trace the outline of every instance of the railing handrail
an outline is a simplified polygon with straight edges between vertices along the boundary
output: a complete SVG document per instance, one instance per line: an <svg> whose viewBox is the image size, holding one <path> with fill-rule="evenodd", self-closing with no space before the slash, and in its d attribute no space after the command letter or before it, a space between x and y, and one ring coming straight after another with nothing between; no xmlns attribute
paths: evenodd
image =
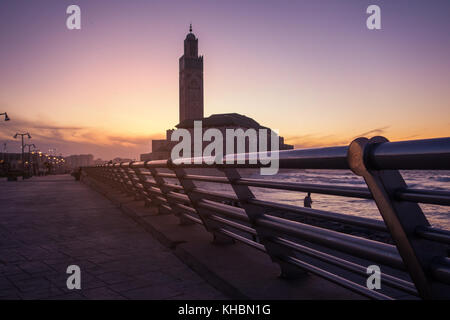
<svg viewBox="0 0 450 320"><path fill-rule="evenodd" d="M261 164L250 164L248 160L257 158L268 159L266 152L249 154L226 155L226 159L246 159L245 163L208 164L212 158L191 158L181 161L161 160L124 162L84 168L88 174L101 181L105 181L131 195L140 196L160 210L173 213L186 223L199 223L214 235L214 239L228 243L230 239L242 242L266 253L279 265L283 274L291 274L292 264L371 298L388 298L383 294L371 291L356 283L308 262L308 256L359 274L364 274L364 264L350 258L341 258L342 254L388 266L411 277L412 282L397 276L386 274L385 283L403 292L424 298L450 297L450 262L447 256L450 243L450 231L432 227L418 204L423 203L450 206L450 191L409 188L398 170L450 170L450 138L389 142L383 136L370 139L357 138L348 146L302 149L278 151L280 169L346 169L363 178L366 187L279 181L272 179L242 178L237 168L261 168ZM305 192L365 199L375 202L384 221L258 199L251 191L250 187L300 192ZM355 228L362 228L376 233L376 237L388 234L390 240L379 240L346 234L343 230L307 222L312 219L341 224ZM232 194L214 191L197 186L194 182L226 184L233 190ZM189 172L190 168L216 168L222 171L221 176ZM284 217L286 212L307 220ZM307 260L296 257L297 252ZM290 241L289 237L295 238L297 242Z"/></svg>
<svg viewBox="0 0 450 320"><path fill-rule="evenodd" d="M378 143L373 145L366 156L368 160L368 164L371 168L381 170L450 170L450 137L448 138L440 138ZM348 146L339 146L335 147L309 148L278 151L279 169L350 169L348 162ZM201 168L206 167L260 168L266 165L250 164L248 160L252 157L259 159L268 159L266 151L257 153L231 154L224 156L223 164L208 165L206 161L212 159L208 157L203 157L179 159L175 161L167 160L157 160L122 162L108 165L136 168L154 168L172 166L187 168L197 167ZM225 159L239 159L245 159L245 164L233 163L227 164Z"/></svg>

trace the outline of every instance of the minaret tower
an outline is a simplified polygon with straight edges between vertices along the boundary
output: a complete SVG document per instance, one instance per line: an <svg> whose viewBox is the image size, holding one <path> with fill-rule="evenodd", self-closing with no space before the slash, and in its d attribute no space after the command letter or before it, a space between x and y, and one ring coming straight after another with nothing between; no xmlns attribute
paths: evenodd
<svg viewBox="0 0 450 320"><path fill-rule="evenodd" d="M184 41L184 55L179 60L179 114L180 122L189 119L202 119L204 115L203 92L203 56L198 56L198 40L192 32L192 24L191 24L187 35Z"/></svg>

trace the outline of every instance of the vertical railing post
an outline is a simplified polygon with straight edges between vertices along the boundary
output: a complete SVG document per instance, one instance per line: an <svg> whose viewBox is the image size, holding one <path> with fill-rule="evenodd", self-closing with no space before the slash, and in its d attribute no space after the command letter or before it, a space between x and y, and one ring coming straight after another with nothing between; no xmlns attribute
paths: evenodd
<svg viewBox="0 0 450 320"><path fill-rule="evenodd" d="M175 205L174 205L172 200L167 195L171 190L171 189L165 186L165 182L163 178L159 176L157 171L156 168L151 168L150 171L158 187L162 193L168 204L171 209L172 213L179 219L179 224L182 225L190 225L194 222L185 218L180 214L181 210ZM166 169L170 169L168 165Z"/></svg>
<svg viewBox="0 0 450 320"><path fill-rule="evenodd" d="M203 199L198 195L192 192L193 189L195 189L195 185L193 181L185 179L186 171L182 167L172 164L171 167L179 181L180 184L183 188L184 192L188 197L190 201L191 205L196 211L205 228L208 232L212 233L213 237L213 243L221 245L230 244L234 244L234 239L231 238L219 232L218 230L221 226L214 221L208 218L210 216L211 212L198 206L198 202Z"/></svg>
<svg viewBox="0 0 450 320"><path fill-rule="evenodd" d="M436 257L447 256L447 246L418 237L415 231L421 228L431 226L417 203L405 201L400 201L395 198L395 193L407 187L406 183L398 170L378 170L370 168L369 155L377 144L389 141L383 137L375 137L370 140L366 138L358 138L351 143L348 150L348 160L349 166L354 173L363 177L373 197L381 215L392 237L408 271L421 297L425 299L440 298L450 296L448 288L432 279L430 270L433 261Z"/></svg>
<svg viewBox="0 0 450 320"><path fill-rule="evenodd" d="M148 198L151 198L147 187L147 180L145 176L146 175L143 175L140 168L133 168L134 171L138 179L140 184L142 185L142 189L140 190L140 194L143 199L144 199L146 208L148 205L149 207L149 202ZM144 165L145 167L145 162Z"/></svg>
<svg viewBox="0 0 450 320"><path fill-rule="evenodd" d="M250 222L251 226L255 229L260 243L265 247L267 253L273 261L279 265L281 270L280 277L285 278L295 278L306 275L306 271L298 267L285 262L284 262L283 257L288 256L293 256L295 255L293 251L287 247L281 246L269 240L277 235L272 231L258 226L257 221L261 215L267 212L267 210L249 203L249 200L254 199L254 195L248 186L235 184L234 182L242 177L236 168L226 167L221 169L227 178L235 193Z"/></svg>
<svg viewBox="0 0 450 320"><path fill-rule="evenodd" d="M121 179L121 183L123 188L124 193L125 193L130 196L134 195L133 194L133 187L128 184L129 180L127 175L123 167L123 163L122 162L117 166L118 173Z"/></svg>
<svg viewBox="0 0 450 320"><path fill-rule="evenodd" d="M109 163L105 165L105 176L107 179L107 181L105 181L113 187L113 188L117 188L116 181L115 182L113 172L110 164Z"/></svg>
<svg viewBox="0 0 450 320"><path fill-rule="evenodd" d="M109 162L108 164L105 164L104 170L104 174L105 180L104 182L110 185L114 188L118 187L115 184L115 183L111 168Z"/></svg>
<svg viewBox="0 0 450 320"><path fill-rule="evenodd" d="M114 165L112 164L108 164L107 167L108 176L110 181L113 188L120 189L120 187L119 183L117 179L118 179L117 175L115 174Z"/></svg>
<svg viewBox="0 0 450 320"><path fill-rule="evenodd" d="M107 179L107 183L111 185L113 188L117 188L116 181L114 179L113 171L111 165L111 164L107 163L105 169L105 175Z"/></svg>
<svg viewBox="0 0 450 320"><path fill-rule="evenodd" d="M114 179L115 179L118 189L125 193L126 193L126 188L125 190L124 181L121 172L120 168L120 164L112 164L112 167L111 167Z"/></svg>
<svg viewBox="0 0 450 320"><path fill-rule="evenodd" d="M157 171L155 167L150 167L149 170L159 190L161 191L163 200L166 200L167 204L171 209L170 204L170 203L166 195L168 191L166 187L164 186L164 182L163 178L159 176ZM165 204L160 201L158 201L158 213L161 214L168 213L164 211L165 207L164 209Z"/></svg>
<svg viewBox="0 0 450 320"><path fill-rule="evenodd" d="M132 173L133 172L135 171L131 169L132 164L136 161L130 161L127 166L121 166L125 172L126 175L132 186L131 185L132 195L133 195L135 200L140 200L140 188L137 181L135 181L135 178Z"/></svg>

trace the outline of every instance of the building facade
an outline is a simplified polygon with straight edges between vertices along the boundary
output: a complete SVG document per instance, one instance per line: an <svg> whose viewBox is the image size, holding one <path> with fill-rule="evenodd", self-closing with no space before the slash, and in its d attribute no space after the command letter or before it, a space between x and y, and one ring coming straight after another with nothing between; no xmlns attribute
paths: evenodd
<svg viewBox="0 0 450 320"><path fill-rule="evenodd" d="M64 158L66 163L66 166L71 169L73 169L81 167L90 166L94 165L94 156L91 154L82 154L78 155L71 155Z"/></svg>
<svg viewBox="0 0 450 320"><path fill-rule="evenodd" d="M181 122L188 119L201 119L204 115L203 80L203 56L198 56L198 40L192 32L192 24L184 41L184 53L179 60L179 121Z"/></svg>
<svg viewBox="0 0 450 320"><path fill-rule="evenodd" d="M214 114L208 117L204 118L204 105L203 90L204 86L203 79L203 56L198 56L198 39L192 32L192 24L184 41L184 52L179 61L179 123L175 127L178 129L186 129L191 132L191 136L193 136L194 120L201 120L203 131L212 128L219 129L225 138L225 133L227 129L241 129L245 131L248 129L270 129L261 125L253 119L237 113L218 114ZM172 148L179 142L171 142L171 136L174 130L171 129L166 131L166 139L152 140L152 152L141 154L140 159L141 161L169 159ZM293 149L293 146L284 143L284 138L277 136L279 140L279 150ZM249 152L248 144L246 141L245 151ZM270 139L267 150L270 150ZM203 147L207 146L204 142Z"/></svg>

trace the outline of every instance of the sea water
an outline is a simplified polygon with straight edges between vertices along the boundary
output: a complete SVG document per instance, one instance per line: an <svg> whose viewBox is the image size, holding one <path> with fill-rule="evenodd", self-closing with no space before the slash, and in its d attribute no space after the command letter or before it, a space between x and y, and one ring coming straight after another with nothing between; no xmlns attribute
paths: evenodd
<svg viewBox="0 0 450 320"><path fill-rule="evenodd" d="M261 176L254 172L242 172L242 175L249 178L259 178L278 181L311 184L358 187L367 187L362 177L357 176L350 171L342 170L281 170L276 176ZM351 215L382 220L381 216L373 200L326 195L316 194L312 193L312 208L336 212ZM445 191L449 189L450 175L450 171L402 171L401 173L409 188L432 190ZM303 201L306 194L302 193L279 190L258 188L251 188L256 197L269 201L284 203L292 205L303 206ZM439 228L450 230L450 207L436 205L420 204L421 207L432 226Z"/></svg>

